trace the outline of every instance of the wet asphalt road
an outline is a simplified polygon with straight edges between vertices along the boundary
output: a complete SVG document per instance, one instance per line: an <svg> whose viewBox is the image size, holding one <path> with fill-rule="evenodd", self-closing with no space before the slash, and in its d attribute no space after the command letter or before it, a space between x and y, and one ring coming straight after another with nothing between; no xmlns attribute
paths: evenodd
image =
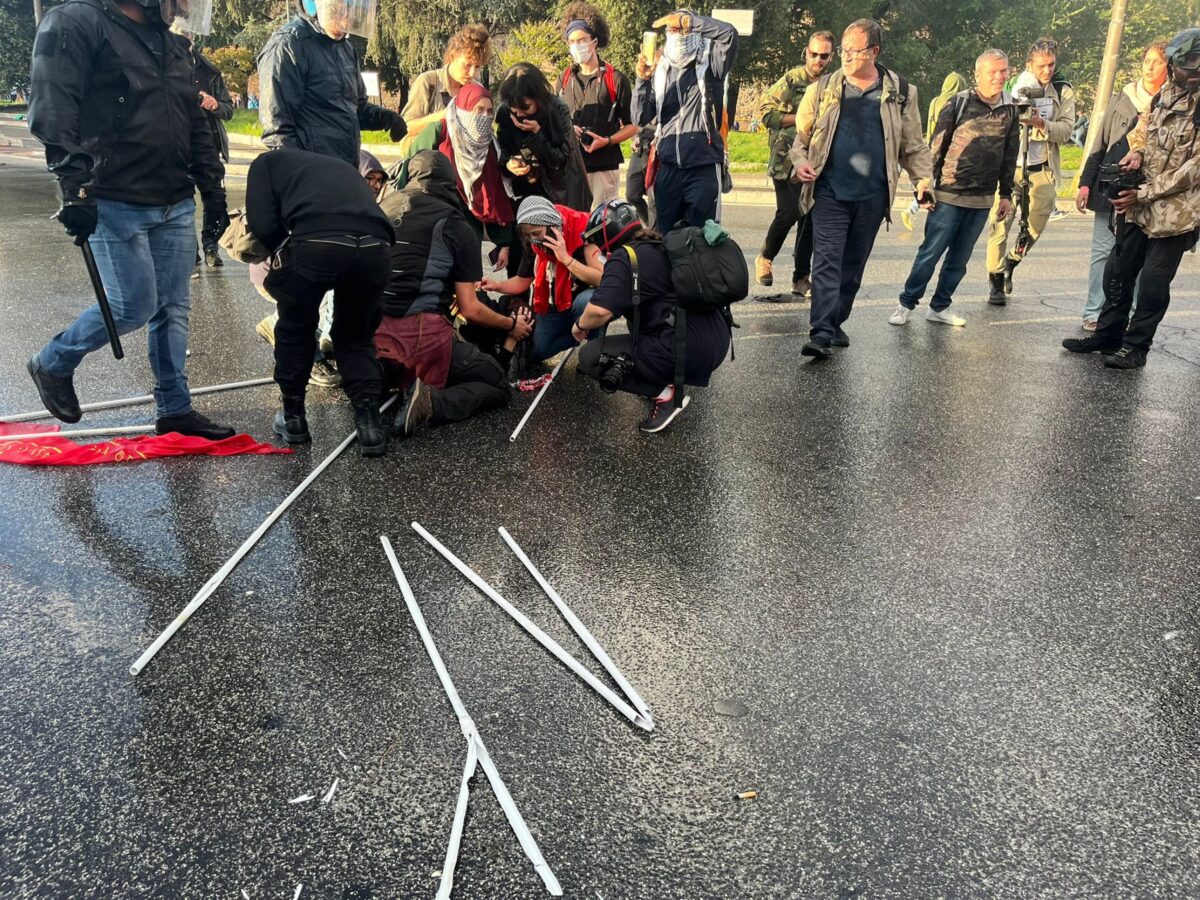
<svg viewBox="0 0 1200 900"><path fill-rule="evenodd" d="M1054 224L1021 270L1011 306L984 305L981 245L957 306L970 320L967 329L885 322L918 242L908 233L881 233L846 350L820 366L801 361L802 306L743 303L736 353L666 436L638 434L638 402L603 394L569 367L516 445L507 438L529 399L459 427L426 432L378 462L349 453L328 470L139 678L127 667L253 529L352 428L350 408L335 391L311 391L313 445L291 457L193 459L76 469L0 468L0 896L27 897L282 897L432 897L441 867L464 755L463 741L378 544L389 534L462 697L569 898L832 897L1175 897L1200 895L1200 616L1197 612L1200 523L1200 265L1189 255L1148 368L1120 374L1061 352L1057 340L1076 332L1091 224L1077 216ZM0 411L37 407L23 362L83 307L89 288L75 249L47 219L56 196L43 170L4 165L0 180ZM653 707L657 730L641 734L534 643L411 532L418 519L583 661L596 667L495 532L506 525ZM252 330L266 310L236 264L194 282L190 379L195 387L269 375L269 351ZM482 777L473 789L455 898L519 898L545 896ZM146 393L151 381L142 342L130 336L125 363L96 352L77 373L84 402ZM270 386L198 399L196 407L265 440L276 397ZM725 219L750 255L758 248L768 211L734 207ZM88 424L143 424L151 413L144 407L89 416ZM301 793L322 794L340 778L333 802L287 803Z"/></svg>

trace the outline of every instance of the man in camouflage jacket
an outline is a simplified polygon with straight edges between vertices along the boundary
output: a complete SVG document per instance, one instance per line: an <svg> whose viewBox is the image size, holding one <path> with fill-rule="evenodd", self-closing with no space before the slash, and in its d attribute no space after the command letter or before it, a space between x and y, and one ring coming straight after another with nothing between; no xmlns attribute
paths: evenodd
<svg viewBox="0 0 1200 900"><path fill-rule="evenodd" d="M768 229L762 249L755 263L756 279L761 285L770 286L773 282L772 262L782 247L792 226L796 226L792 293L801 297L811 292L810 280L812 248L811 226L807 217L800 214L799 203L800 184L791 181L793 167L788 155L795 137L796 113L808 85L817 80L829 65L834 53L834 35L827 31L821 31L812 35L807 47L805 63L790 70L768 91L760 105L759 116L769 131L770 158L767 173L773 182L776 200L776 213Z"/></svg>
<svg viewBox="0 0 1200 900"><path fill-rule="evenodd" d="M1177 34L1167 45L1168 80L1151 105L1150 111L1129 136L1131 151L1120 163L1125 172L1141 171L1147 180L1137 188L1121 190L1113 201L1113 208L1124 217L1118 226L1116 249L1105 268L1105 303L1093 336L1063 340L1063 346L1074 353L1103 352L1107 368L1134 368L1143 366L1157 328L1169 306L1171 284L1184 253L1196 244L1200 220L1200 28L1190 28ZM1138 276L1137 310L1129 317Z"/></svg>

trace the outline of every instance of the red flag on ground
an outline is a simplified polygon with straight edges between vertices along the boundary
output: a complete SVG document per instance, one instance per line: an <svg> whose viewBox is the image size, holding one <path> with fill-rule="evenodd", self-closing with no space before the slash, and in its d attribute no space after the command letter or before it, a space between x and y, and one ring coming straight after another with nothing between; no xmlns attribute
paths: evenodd
<svg viewBox="0 0 1200 900"><path fill-rule="evenodd" d="M140 461L175 456L205 455L221 457L248 454L290 454L292 450L258 442L248 434L239 434L227 439L216 441L174 433L130 438L117 438L104 442L82 445L52 432L53 426L24 426L21 433L47 430L47 436L23 440L4 440L3 431L14 432L6 428L0 431L0 463L37 466L71 466Z"/></svg>

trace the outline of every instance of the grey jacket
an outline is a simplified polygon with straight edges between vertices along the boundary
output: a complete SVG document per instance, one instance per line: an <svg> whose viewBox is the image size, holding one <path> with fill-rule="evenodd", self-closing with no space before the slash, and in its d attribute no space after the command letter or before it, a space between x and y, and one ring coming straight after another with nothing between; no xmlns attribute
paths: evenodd
<svg viewBox="0 0 1200 900"><path fill-rule="evenodd" d="M1123 156L1128 147L1126 137L1139 118L1133 100L1123 91L1109 103L1102 120L1100 133L1095 149L1087 158L1079 176L1079 188L1089 188L1087 209L1100 214L1107 214L1111 209L1111 203L1099 185L1099 170L1102 163L1118 161L1107 157L1114 154L1114 147L1121 146L1116 152Z"/></svg>

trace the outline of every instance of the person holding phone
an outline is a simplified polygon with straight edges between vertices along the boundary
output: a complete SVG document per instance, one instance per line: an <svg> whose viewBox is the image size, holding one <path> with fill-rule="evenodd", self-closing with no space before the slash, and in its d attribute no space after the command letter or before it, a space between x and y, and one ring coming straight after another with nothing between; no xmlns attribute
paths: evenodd
<svg viewBox="0 0 1200 900"><path fill-rule="evenodd" d="M535 325L529 359L536 361L547 359L575 345L571 332L603 273L604 263L595 244L585 243L583 235L588 221L588 214L540 197L527 197L517 211L517 232L525 251L514 277L501 281L485 278L480 286L485 291L519 296L532 288Z"/></svg>

